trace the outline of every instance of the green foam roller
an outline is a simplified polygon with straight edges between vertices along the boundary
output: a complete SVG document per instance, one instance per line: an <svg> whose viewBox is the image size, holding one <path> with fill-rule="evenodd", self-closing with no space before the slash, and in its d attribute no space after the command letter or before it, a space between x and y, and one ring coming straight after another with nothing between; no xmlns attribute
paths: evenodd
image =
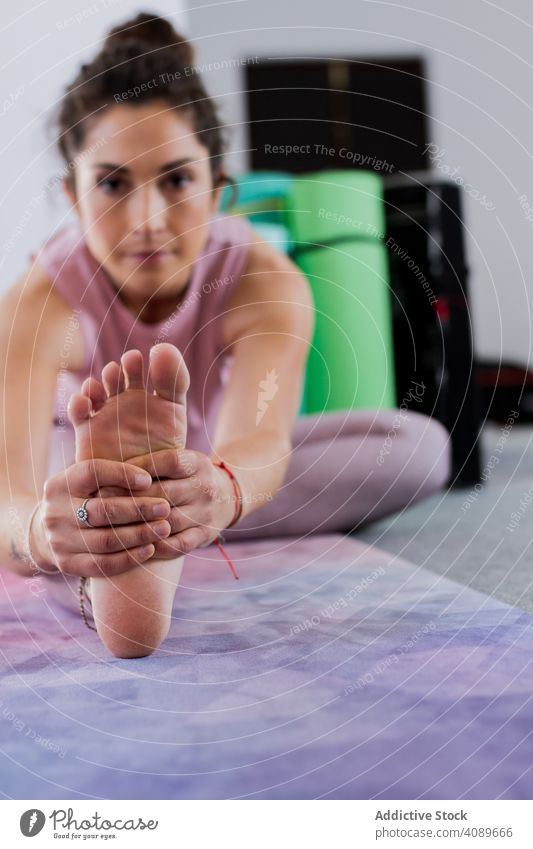
<svg viewBox="0 0 533 849"><path fill-rule="evenodd" d="M357 408L394 408L396 404L392 321L382 186L379 176L372 172L335 170L307 174L294 178L292 190L287 199L286 222L290 228L294 244L292 257L306 275L310 283L316 308L315 333L306 368L306 413Z"/></svg>
<svg viewBox="0 0 533 849"><path fill-rule="evenodd" d="M358 408L392 408L396 405L392 345L390 330L390 306L383 294L383 284L387 285L388 269L387 257L380 245L367 242L356 246L348 244L318 251L301 257L300 265L311 284L316 312L315 334L306 369L307 393L306 397L307 413Z"/></svg>

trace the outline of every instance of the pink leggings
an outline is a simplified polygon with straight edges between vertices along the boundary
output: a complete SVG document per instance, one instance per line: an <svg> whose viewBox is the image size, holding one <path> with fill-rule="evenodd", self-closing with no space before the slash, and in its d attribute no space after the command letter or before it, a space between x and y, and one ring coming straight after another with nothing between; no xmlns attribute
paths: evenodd
<svg viewBox="0 0 533 849"><path fill-rule="evenodd" d="M396 409L392 410L357 410L300 416L296 421L292 436L293 450L283 485L271 501L264 501L261 507L241 520L235 528L223 531L227 541L313 533L346 532L357 526L393 513L442 489L449 480L451 469L450 434L440 422L416 411Z"/></svg>

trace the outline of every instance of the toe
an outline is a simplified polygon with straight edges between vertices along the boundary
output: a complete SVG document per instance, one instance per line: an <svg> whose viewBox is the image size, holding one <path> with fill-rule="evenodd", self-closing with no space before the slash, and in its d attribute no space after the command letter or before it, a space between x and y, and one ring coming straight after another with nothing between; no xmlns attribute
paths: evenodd
<svg viewBox="0 0 533 849"><path fill-rule="evenodd" d="M137 350L131 350L126 352L122 355L121 362L124 373L126 385L126 389L145 389L144 378L144 369L143 358L141 352Z"/></svg>
<svg viewBox="0 0 533 849"><path fill-rule="evenodd" d="M161 343L151 348L149 369L150 379L156 393L163 398L179 403L185 403L186 394L190 383L189 373L182 355L177 347L169 343Z"/></svg>
<svg viewBox="0 0 533 849"><path fill-rule="evenodd" d="M88 377L83 383L80 390L82 394L86 396L91 400L94 412L102 408L106 400L106 391L103 385L99 381L92 377Z"/></svg>
<svg viewBox="0 0 533 849"><path fill-rule="evenodd" d="M101 377L108 398L116 395L123 391L125 387L124 376L121 368L119 364L111 360L102 370Z"/></svg>
<svg viewBox="0 0 533 849"><path fill-rule="evenodd" d="M79 393L75 393L70 398L67 407L67 414L72 424L76 427L89 419L92 411L92 403L89 397Z"/></svg>

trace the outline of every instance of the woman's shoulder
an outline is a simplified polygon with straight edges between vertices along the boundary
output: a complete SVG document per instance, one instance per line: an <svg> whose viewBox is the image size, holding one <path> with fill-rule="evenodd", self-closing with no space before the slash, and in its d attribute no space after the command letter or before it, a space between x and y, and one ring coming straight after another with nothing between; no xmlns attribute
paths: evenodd
<svg viewBox="0 0 533 849"><path fill-rule="evenodd" d="M292 259L260 236L249 222L245 222L250 230L248 248L242 273L230 292L224 318L223 337L225 347L230 348L234 341L253 324L268 318L270 312L280 313L279 305L286 321L292 312L296 318L303 312L307 315L312 315L313 303L309 282L301 270Z"/></svg>
<svg viewBox="0 0 533 849"><path fill-rule="evenodd" d="M235 265L241 269L248 260L252 251L256 245L263 242L250 222L245 216L238 215L221 214L211 219L209 231L208 244L215 245L217 249L223 250L225 254L231 256Z"/></svg>
<svg viewBox="0 0 533 849"><path fill-rule="evenodd" d="M235 248L240 257L242 271L239 282L253 270L259 270L266 264L279 262L291 265L289 258L285 257L260 235L248 219L242 215L222 215L212 220L210 231L210 240Z"/></svg>
<svg viewBox="0 0 533 849"><path fill-rule="evenodd" d="M43 242L37 250L30 253L31 262L36 264L52 281L67 267L78 261L81 256L86 254L85 243L82 232L78 224L69 222L61 227L47 238Z"/></svg>
<svg viewBox="0 0 533 849"><path fill-rule="evenodd" d="M53 276L42 262L37 253L31 253L25 268L22 272L4 292L4 301L15 301L21 305L27 307L32 304L38 304L40 308L45 302L49 304L48 312L52 315L60 315L70 313L69 306L55 290Z"/></svg>
<svg viewBox="0 0 533 849"><path fill-rule="evenodd" d="M47 266L40 261L38 253L32 252L25 268L4 292L1 301L0 309L2 309L3 317L10 316L14 319L17 314L23 315L28 327L36 323L36 328L41 333L50 333L52 338L62 339L72 322L72 308L55 287L53 275ZM73 346L69 369L75 370L82 365L84 354L82 345L76 342Z"/></svg>
<svg viewBox="0 0 533 849"><path fill-rule="evenodd" d="M242 244L246 246L246 261L243 268L243 272L240 282L240 289L245 288L251 275L257 275L257 282L259 286L263 282L266 288L270 284L265 273L270 272L289 271L303 276L300 270L291 258L261 236L245 216L234 216L237 223L226 225L228 233L242 239Z"/></svg>
<svg viewBox="0 0 533 849"><path fill-rule="evenodd" d="M239 240L244 236L252 236L256 233L248 219L243 215L223 213L219 213L212 217L210 224L210 238L217 241L228 242Z"/></svg>

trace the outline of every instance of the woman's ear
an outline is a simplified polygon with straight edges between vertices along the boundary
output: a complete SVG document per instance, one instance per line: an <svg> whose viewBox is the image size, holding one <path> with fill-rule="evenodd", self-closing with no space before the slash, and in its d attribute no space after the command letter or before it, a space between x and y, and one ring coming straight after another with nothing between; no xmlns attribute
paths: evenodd
<svg viewBox="0 0 533 849"><path fill-rule="evenodd" d="M63 178L63 190L69 202L73 207L76 211L77 201L75 193L74 184L74 180L73 175L68 175Z"/></svg>
<svg viewBox="0 0 533 849"><path fill-rule="evenodd" d="M220 204L221 197L225 187L225 183L227 179L223 171L219 171L214 182L214 186L212 194L212 208L214 213L218 212Z"/></svg>
<svg viewBox="0 0 533 849"><path fill-rule="evenodd" d="M218 186L220 187L214 189L212 195L212 209L213 213L218 212L220 204L221 195L223 190L223 186Z"/></svg>

